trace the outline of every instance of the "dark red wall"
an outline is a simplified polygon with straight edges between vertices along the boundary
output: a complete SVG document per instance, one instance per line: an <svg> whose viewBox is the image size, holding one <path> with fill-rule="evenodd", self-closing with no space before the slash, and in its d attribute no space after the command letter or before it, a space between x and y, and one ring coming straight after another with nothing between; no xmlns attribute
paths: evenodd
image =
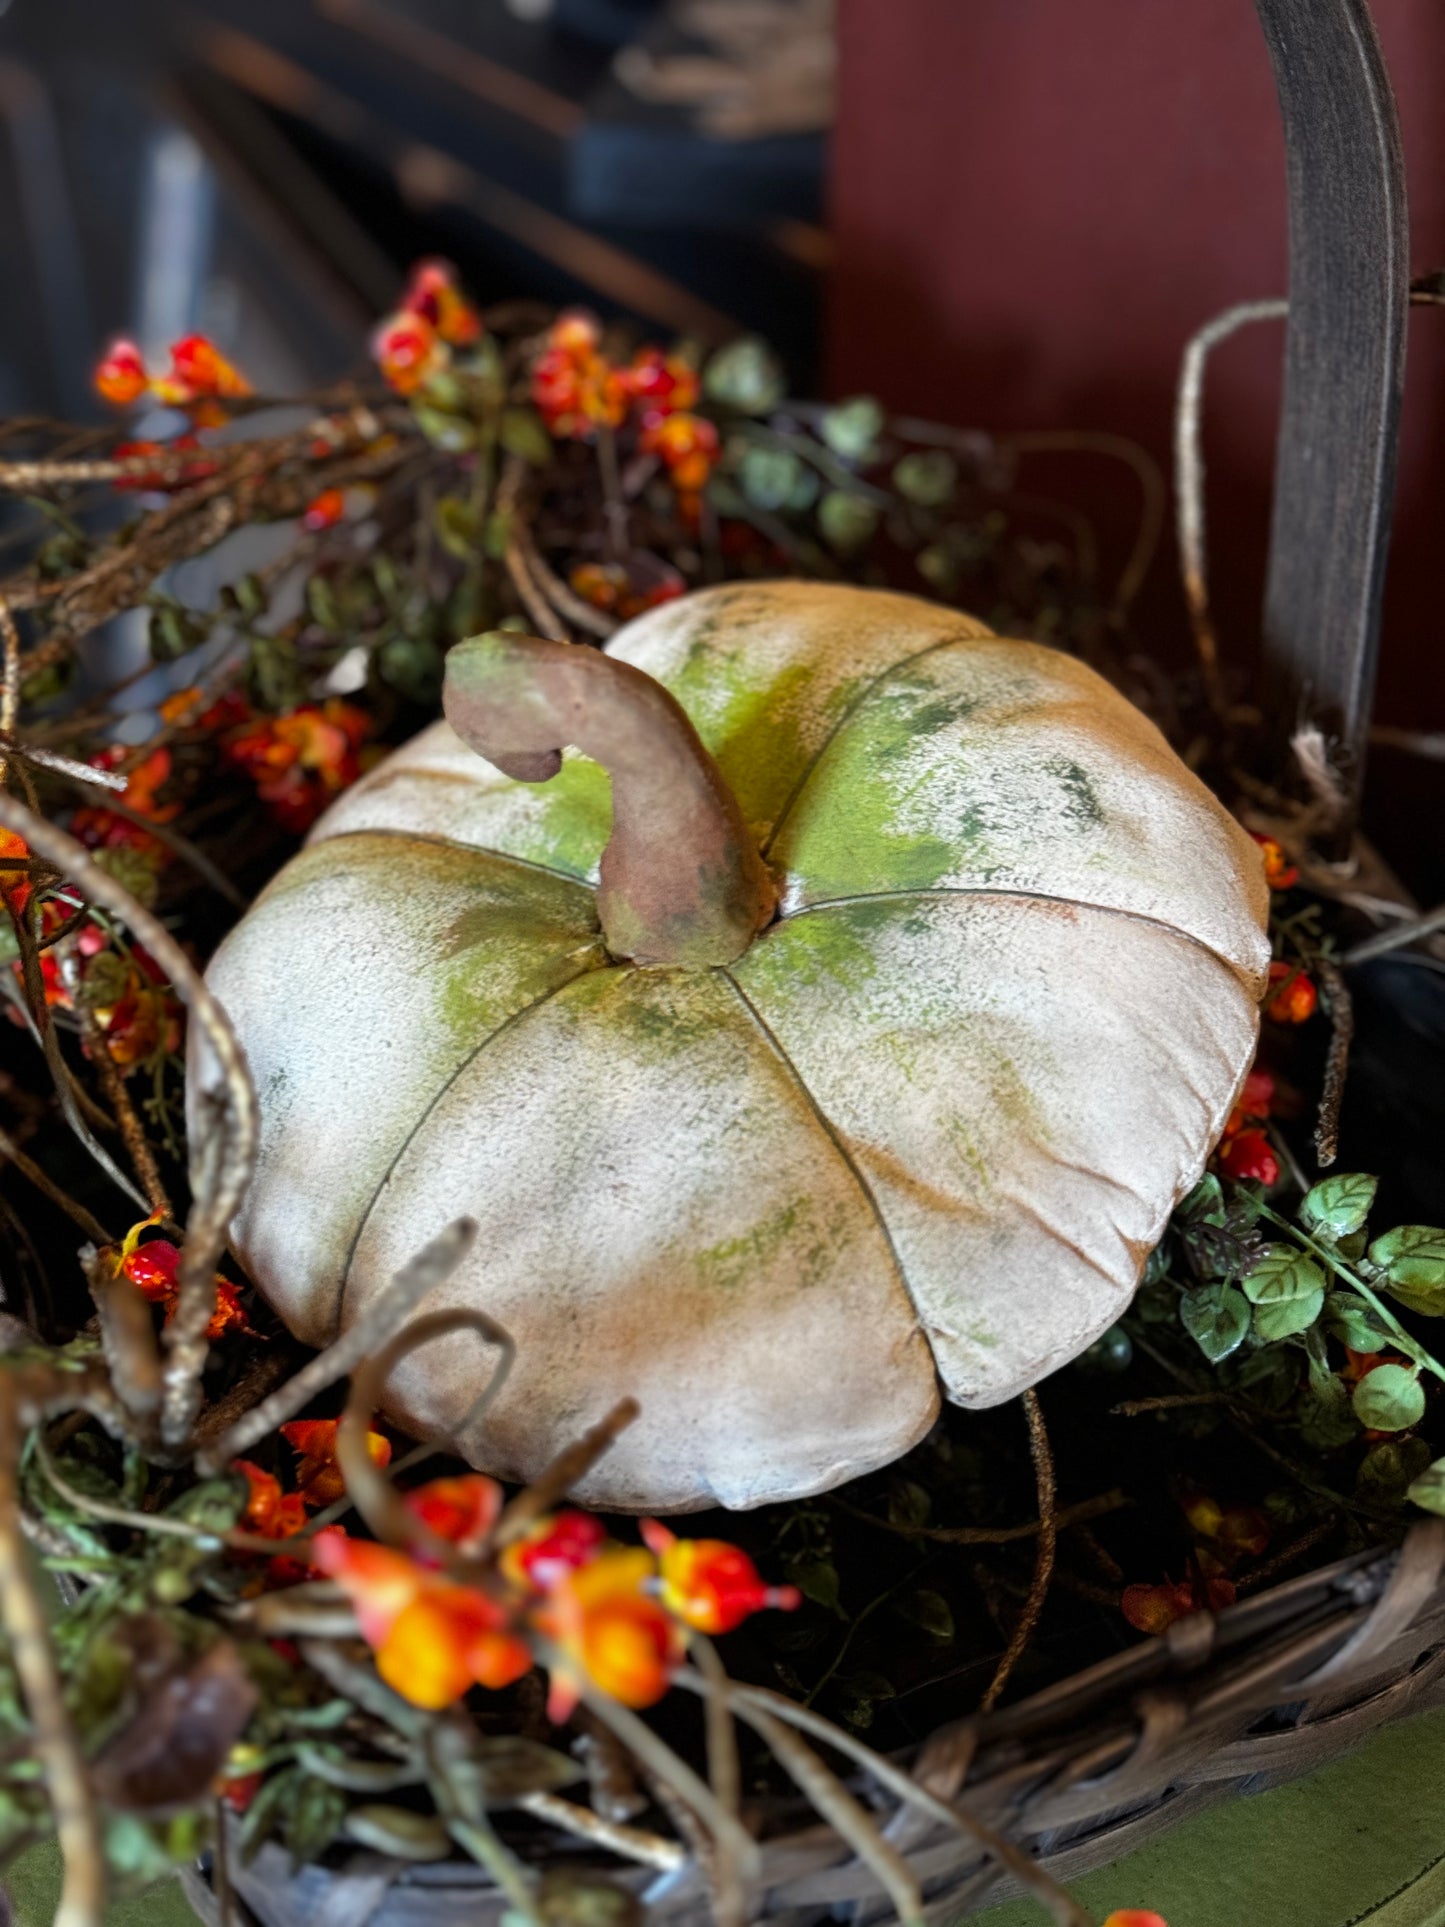
<svg viewBox="0 0 1445 1927"><path fill-rule="evenodd" d="M1283 293L1285 285L1283 154L1271 69L1250 0L841 0L842 96L834 159L833 216L839 251L832 318L830 374L835 392L871 387L896 406L979 427L1103 427L1135 436L1168 463L1173 383L1185 339L1208 315L1237 300ZM1441 592L1445 313L1425 310L1412 316L1402 468L1377 717L1399 725L1445 728L1445 599ZM1268 323L1221 347L1213 361L1206 430L1217 607L1238 649L1252 645L1257 629L1279 386L1281 329ZM1445 8L1438 0L1376 0L1375 13L1399 97L1411 187L1415 270L1445 265ZM1101 466L1054 466L1046 482L1095 508L1106 534L1128 541L1129 487ZM1377 755L1375 790L1391 814L1445 800L1445 770ZM1143 607L1144 627L1165 642L1182 627L1170 539Z"/></svg>

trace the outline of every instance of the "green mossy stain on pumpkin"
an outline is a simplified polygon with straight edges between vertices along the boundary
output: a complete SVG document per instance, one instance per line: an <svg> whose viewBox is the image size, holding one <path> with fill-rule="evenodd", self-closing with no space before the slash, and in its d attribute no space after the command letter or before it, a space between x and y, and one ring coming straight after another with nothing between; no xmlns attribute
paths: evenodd
<svg viewBox="0 0 1445 1927"><path fill-rule="evenodd" d="M566 753L559 773L545 785L517 785L535 795L537 807L534 821L508 841L513 854L584 880L594 877L612 827L611 779L599 763L577 752Z"/></svg>
<svg viewBox="0 0 1445 1927"><path fill-rule="evenodd" d="M967 794L968 760L961 746L946 751L950 802L945 822L929 806L928 792L940 781L940 765L928 741L957 727L979 708L979 698L968 694L949 695L923 676L901 675L878 684L827 746L794 804L773 854L815 894L861 890L930 889L961 869L987 874L992 858L987 798Z"/></svg>
<svg viewBox="0 0 1445 1927"><path fill-rule="evenodd" d="M787 997L799 987L856 989L877 973L878 963L869 933L890 923L897 906L884 902L837 906L824 913L789 918L756 941L734 970L742 983L756 983L763 994Z"/></svg>
<svg viewBox="0 0 1445 1927"><path fill-rule="evenodd" d="M1076 828L1085 831L1101 828L1106 820L1104 808L1087 773L1078 762L1065 758L1053 758L1044 764L1045 771L1059 780L1064 792L1064 816Z"/></svg>
<svg viewBox="0 0 1445 1927"><path fill-rule="evenodd" d="M834 1253L816 1223L813 1199L805 1196L783 1203L745 1232L698 1251L694 1265L700 1282L710 1290L725 1291L742 1286L759 1271L771 1267L786 1249L790 1258L789 1277L801 1291L816 1285L827 1275Z"/></svg>
<svg viewBox="0 0 1445 1927"><path fill-rule="evenodd" d="M694 635L681 667L665 679L723 772L748 824L765 837L805 768L812 749L805 735L809 721L809 698L820 679L817 666L805 659L769 675L765 668L728 644L735 633L710 616ZM834 694L830 707L845 708L851 686ZM722 640L715 647L711 638L721 628Z"/></svg>

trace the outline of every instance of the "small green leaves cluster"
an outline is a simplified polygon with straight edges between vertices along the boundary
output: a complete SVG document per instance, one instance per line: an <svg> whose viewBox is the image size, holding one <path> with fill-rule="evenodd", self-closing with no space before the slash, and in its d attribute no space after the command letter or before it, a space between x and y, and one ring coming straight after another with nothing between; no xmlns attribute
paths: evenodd
<svg viewBox="0 0 1445 1927"><path fill-rule="evenodd" d="M1178 1209L1169 1237L1152 1262L1140 1308L1145 1317L1173 1314L1205 1359L1221 1371L1228 1389L1251 1407L1264 1408L1292 1424L1309 1447L1327 1453L1355 1443L1363 1433L1390 1435L1367 1452L1356 1483L1379 1503L1383 1493L1445 1514L1445 1458L1431 1463L1427 1444L1409 1435L1426 1419L1430 1379L1445 1380L1445 1368L1399 1314L1445 1318L1445 1230L1410 1224L1371 1235L1369 1223L1378 1181L1366 1174L1340 1172L1308 1189L1291 1220L1279 1214L1250 1186L1229 1187L1209 1173ZM1386 1355L1361 1372L1360 1357Z"/></svg>

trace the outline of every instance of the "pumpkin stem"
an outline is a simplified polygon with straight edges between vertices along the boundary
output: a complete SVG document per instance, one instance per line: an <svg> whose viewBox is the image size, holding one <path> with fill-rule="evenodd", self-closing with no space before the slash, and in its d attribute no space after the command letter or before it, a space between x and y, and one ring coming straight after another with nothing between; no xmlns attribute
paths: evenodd
<svg viewBox="0 0 1445 1927"><path fill-rule="evenodd" d="M601 863L598 899L602 931L612 955L642 963L703 967L736 961L772 915L777 894L735 798L681 705L662 685L638 668L589 648L498 630L458 643L446 657L443 703L446 717L462 741L519 782L545 782L559 773L562 747L572 745L601 764L612 777L614 823Z"/></svg>

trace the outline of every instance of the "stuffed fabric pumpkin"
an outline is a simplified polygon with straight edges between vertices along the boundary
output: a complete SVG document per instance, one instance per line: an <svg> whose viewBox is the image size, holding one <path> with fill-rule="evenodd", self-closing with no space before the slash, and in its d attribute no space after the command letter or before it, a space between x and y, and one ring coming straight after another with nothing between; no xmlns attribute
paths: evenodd
<svg viewBox="0 0 1445 1927"><path fill-rule="evenodd" d="M1081 663L915 599L846 587L779 582L712 589L645 615L600 652L501 633L460 644L447 659L446 715L340 799L222 947L208 974L248 1053L262 1109L260 1166L233 1233L252 1276L302 1340L327 1343L418 1248L458 1214L481 1224L469 1258L428 1304L475 1303L513 1332L520 1357L503 1395L472 1436L455 1436L492 1363L470 1334L411 1354L388 1382L388 1413L409 1432L447 1437L484 1470L525 1479L626 1392L643 1414L586 1479L587 1503L653 1511L756 1504L821 1491L902 1455L933 1423L941 1396L976 1407L1006 1400L1085 1349L1128 1304L1144 1258L1216 1140L1252 1057L1266 964L1266 887L1257 849L1136 709Z"/></svg>

